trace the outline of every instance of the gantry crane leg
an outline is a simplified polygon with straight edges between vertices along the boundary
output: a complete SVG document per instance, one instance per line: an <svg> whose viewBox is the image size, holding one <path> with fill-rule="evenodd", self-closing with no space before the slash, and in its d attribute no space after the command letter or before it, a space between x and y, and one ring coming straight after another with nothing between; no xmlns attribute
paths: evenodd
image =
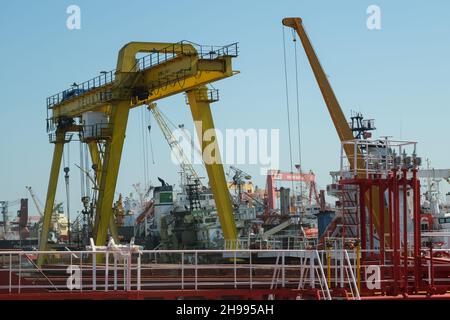
<svg viewBox="0 0 450 320"><path fill-rule="evenodd" d="M196 127L197 133L202 150L205 166L216 204L221 225L224 235L225 241L233 241L237 239L237 233L232 206L226 182L223 166L221 160L218 144L216 139L213 141L203 141L204 133L209 130L215 131L214 124L211 112L210 105L207 94L207 88L203 86L186 92L192 115ZM220 161L211 163L206 159L205 148L212 143L214 144L215 158Z"/></svg>
<svg viewBox="0 0 450 320"><path fill-rule="evenodd" d="M99 246L104 245L107 239L107 234L108 228L112 214L112 209L115 191L123 147L130 106L128 101L120 101L112 103L109 122L111 130L111 137L107 140L105 148L104 160L102 166L98 198L96 212L96 217L94 227L95 244Z"/></svg>
<svg viewBox="0 0 450 320"><path fill-rule="evenodd" d="M47 249L48 235L50 228L54 205L56 192L60 170L65 141L64 140L65 136L65 132L58 132L56 138L50 175L45 206L44 213L43 223L40 236L39 247L39 251L46 251ZM40 254L38 258L38 264L39 266L43 264L45 260L45 255Z"/></svg>
<svg viewBox="0 0 450 320"><path fill-rule="evenodd" d="M91 141L87 143L91 157L92 164L93 163L96 167L96 169L97 173L101 173L102 171L102 161L98 147L97 142L95 141ZM114 217L115 216L111 215L109 223L109 229L111 234L113 238L116 243L119 243L118 233L117 226L115 222ZM100 185L101 174L100 174L96 174L96 181L97 185Z"/></svg>

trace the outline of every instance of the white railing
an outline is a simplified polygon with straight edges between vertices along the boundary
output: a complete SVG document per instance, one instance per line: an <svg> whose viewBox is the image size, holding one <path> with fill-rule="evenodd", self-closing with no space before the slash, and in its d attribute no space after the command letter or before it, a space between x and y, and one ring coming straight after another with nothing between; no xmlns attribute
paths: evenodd
<svg viewBox="0 0 450 320"><path fill-rule="evenodd" d="M304 289L318 289L322 299L331 299L333 289L346 289L354 299L360 299L360 291L374 285L374 278L367 278L365 273L368 268L378 268L380 275L389 274L394 264L389 258L393 253L387 250L384 264L361 265L358 256L380 253L367 250L358 254L356 250L333 249L331 250L164 250L120 251L47 251L43 252L7 251L0 251L0 293L21 293L37 289L49 291L110 291L159 290L163 289L182 290L217 289L274 289L281 288ZM430 249L424 248L423 269L429 269L425 278L430 284L443 283L450 284L450 261L429 259ZM39 254L45 254L48 262L39 268L34 262ZM376 282L381 284L393 282L392 278L381 276ZM449 250L433 249L433 254L450 254ZM409 268L414 268L412 259L408 264ZM404 263L402 258L400 264Z"/></svg>

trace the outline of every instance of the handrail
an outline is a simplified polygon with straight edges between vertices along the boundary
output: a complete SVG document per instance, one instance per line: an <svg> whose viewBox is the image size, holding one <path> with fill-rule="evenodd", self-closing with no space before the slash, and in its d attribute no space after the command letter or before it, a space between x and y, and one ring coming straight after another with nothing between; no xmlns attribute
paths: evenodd
<svg viewBox="0 0 450 320"><path fill-rule="evenodd" d="M125 247L111 249L100 249L94 252L86 250L74 251L0 251L0 257L5 257L0 273L5 272L10 274L0 279L10 279L0 284L0 290L19 293L26 289L71 290L61 273L68 273L67 280L77 268L82 281L76 290L103 290L107 291L113 287L117 290L146 290L177 287L181 290L192 289L198 290L211 287L247 288L251 289L264 287L268 289L277 290L280 286L289 288L306 289L305 284L314 289L314 283L322 299L332 299L331 289L328 285L328 280L332 283L343 283L345 289L349 290L355 300L362 299L356 280L354 268L355 259L354 252L343 249L337 249L332 252L332 259L342 262L330 267L334 276L329 280L324 270L326 250L216 250L212 249L202 250L137 250ZM44 267L36 269L31 265L20 263L22 255L32 261L30 255L48 254L59 259L60 263L49 264ZM450 279L445 279L439 271L448 269L450 263L436 263L433 257L433 264L428 266L428 273L438 275L432 278L432 283L449 284ZM149 279L146 273L141 277L141 273L151 270L151 274L158 275L159 270L168 270L172 270L169 280L165 278ZM253 254L262 254L265 258L269 252L273 253L271 262L252 259ZM393 262L387 262L382 265L373 264L381 270L391 270ZM219 268L227 271L223 277L216 278L214 272ZM387 286L396 279L383 277L379 282ZM100 255L107 256L103 262L96 262L94 257ZM288 263L286 257L295 257L300 263ZM18 282L11 281L13 274L18 274ZM39 281L27 282L37 274ZM361 282L363 285L372 281L364 278ZM432 253L448 251L443 249L435 249ZM309 280L304 281L309 273ZM345 281L341 277L344 273ZM427 266L425 261L423 267Z"/></svg>
<svg viewBox="0 0 450 320"><path fill-rule="evenodd" d="M138 59L137 60L136 64L138 71L143 71L168 61L180 55L191 55L192 51L188 48L194 47L197 52L197 57L201 59L210 59L210 60L228 56L233 57L238 57L238 42L223 46L201 45L184 40L183 41L176 43L156 52L153 52ZM47 100L47 108L51 110L54 106L89 92L94 89L105 88L110 85L115 81L115 74L117 70L114 69L107 72L102 72L100 75L79 84L75 83L70 88L57 93L48 97ZM183 51L183 44L186 44L186 52ZM181 46L181 53L178 51ZM176 46L178 50L174 50Z"/></svg>

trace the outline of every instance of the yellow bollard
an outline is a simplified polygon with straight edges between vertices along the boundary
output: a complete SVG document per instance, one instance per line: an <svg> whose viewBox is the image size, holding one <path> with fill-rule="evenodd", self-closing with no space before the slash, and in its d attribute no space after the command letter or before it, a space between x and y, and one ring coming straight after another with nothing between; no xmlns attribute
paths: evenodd
<svg viewBox="0 0 450 320"><path fill-rule="evenodd" d="M331 258L330 247L327 247L327 280L328 288L332 287L331 286Z"/></svg>

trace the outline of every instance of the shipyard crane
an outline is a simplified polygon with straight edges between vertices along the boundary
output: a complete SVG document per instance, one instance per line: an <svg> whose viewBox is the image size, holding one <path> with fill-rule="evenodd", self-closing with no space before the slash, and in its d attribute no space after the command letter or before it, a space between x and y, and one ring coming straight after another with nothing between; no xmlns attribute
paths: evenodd
<svg viewBox="0 0 450 320"><path fill-rule="evenodd" d="M352 131L347 121L325 72L315 52L308 36L303 26L301 18L293 17L282 19L282 24L295 30L300 39L313 72L336 130L341 142L349 141L354 139ZM384 231L389 232L391 226L389 221L387 208L380 208L380 200L379 187L373 186L371 195L365 192L366 203L369 203L369 197L372 200L374 212L374 223L377 230L380 231L380 224L384 225ZM350 165L351 169L358 168L364 168L364 161L361 155L361 150L356 149L356 155L353 148L350 144L344 144L343 147ZM384 214L380 215L376 214L384 209ZM379 218L383 220L378 222Z"/></svg>
<svg viewBox="0 0 450 320"><path fill-rule="evenodd" d="M43 215L39 202L35 193L31 186L26 186L26 189L29 191L30 195L31 196L37 210L38 214L42 217L43 217Z"/></svg>
<svg viewBox="0 0 450 320"><path fill-rule="evenodd" d="M165 120L162 114L155 103L151 103L153 104L149 104L148 108L152 113L166 140L172 152L176 157L180 165L181 169L187 178L189 180L193 180L197 182L201 186L201 182L200 178L195 170L193 166L184 152L183 149L174 135L170 129L168 124Z"/></svg>
<svg viewBox="0 0 450 320"><path fill-rule="evenodd" d="M282 172L279 170L269 170L267 173L266 190L267 188L267 204L268 202L267 211L267 215L275 211L276 205L276 181L280 181L303 182L309 183L310 192L309 195L309 203L311 206L312 195L314 194L315 199L317 203L320 203L316 187L315 180L315 176L313 172L305 173L298 173Z"/></svg>
<svg viewBox="0 0 450 320"><path fill-rule="evenodd" d="M232 70L232 59L238 56L237 43L224 46L204 46L186 41L176 43L130 42L119 51L116 70L104 72L90 80L76 84L68 89L47 98L47 126L50 142L54 144L54 148L44 213L44 219L39 250L43 251L47 249L47 238L50 226L52 210L58 182L64 145L70 142L70 138L74 133L80 135L81 142L87 144L98 179L98 195L95 206L95 215L93 235L95 245L100 246L106 243L112 214L114 197L130 110L179 93L185 92L203 152L209 146L215 150L215 158L220 159L220 153L217 140L203 141L204 132L215 133L214 123L210 107L211 103L218 101L218 95L205 87L210 83L230 77L239 72ZM238 237L223 167L221 161L211 161L203 158L216 205L225 240L234 240ZM38 264L44 263L45 256L40 254ZM143 53L147 54L139 58L135 56Z"/></svg>
<svg viewBox="0 0 450 320"><path fill-rule="evenodd" d="M251 179L251 175L240 169L233 166L230 166L230 170L234 172L234 174L232 178L231 186L236 186L238 192L237 199L239 205L242 201L242 197L243 193L242 187L245 185L246 181L250 180Z"/></svg>

